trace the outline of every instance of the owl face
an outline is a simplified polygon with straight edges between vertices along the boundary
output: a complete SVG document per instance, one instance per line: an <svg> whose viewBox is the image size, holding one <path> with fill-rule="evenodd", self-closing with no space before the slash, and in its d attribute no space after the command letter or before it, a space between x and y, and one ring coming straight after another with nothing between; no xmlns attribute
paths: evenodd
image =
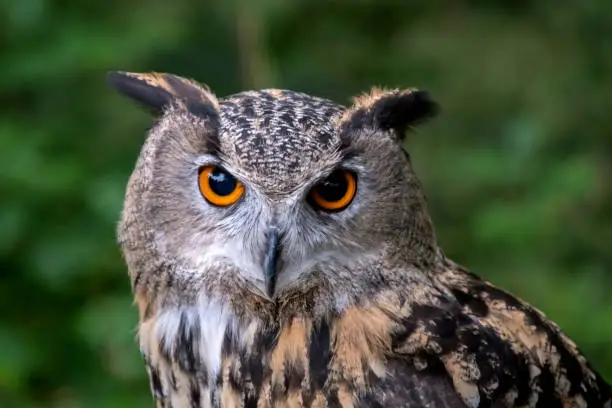
<svg viewBox="0 0 612 408"><path fill-rule="evenodd" d="M218 291L220 296L230 287L240 287L269 301L289 293L323 286L341 288L355 294L380 279L377 269L382 261L392 264L395 254L406 254L405 248L413 246L417 252L434 243L410 242L412 235L431 228L425 215L422 194L401 143L406 127L432 113L435 106L424 94L417 91L378 91L356 100L352 107L346 108L326 100L291 91L269 90L241 93L218 100L203 86L181 78L164 74L119 74L110 78L118 89L155 110L159 120L148 136L129 184L119 236L133 279L156 281L155 271L143 267L143 252L155 265L163 265L163 278L187 293Z"/></svg>

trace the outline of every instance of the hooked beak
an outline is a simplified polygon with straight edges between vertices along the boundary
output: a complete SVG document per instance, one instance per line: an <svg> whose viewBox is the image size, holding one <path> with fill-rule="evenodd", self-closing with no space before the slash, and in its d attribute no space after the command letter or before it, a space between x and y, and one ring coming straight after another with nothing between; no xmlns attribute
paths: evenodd
<svg viewBox="0 0 612 408"><path fill-rule="evenodd" d="M268 238L264 261L265 284L266 288L266 294L272 299L275 290L277 275L277 264L279 255L281 251L280 234L277 227L272 227L268 234Z"/></svg>

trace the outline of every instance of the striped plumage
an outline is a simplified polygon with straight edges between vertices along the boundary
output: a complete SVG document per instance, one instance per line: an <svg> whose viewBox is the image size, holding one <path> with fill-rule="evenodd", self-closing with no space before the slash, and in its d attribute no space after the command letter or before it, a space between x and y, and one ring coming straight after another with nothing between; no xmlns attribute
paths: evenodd
<svg viewBox="0 0 612 408"><path fill-rule="evenodd" d="M381 290L362 304L325 317L316 317L307 310L298 314L290 305L270 305L254 302L245 294L242 310L246 325L234 333L229 325L219 333L222 337L220 369L212 379L202 359L204 341L198 323L189 323L188 310L162 317L155 312L141 323L140 333L153 393L161 407L202 407L219 405L225 407L411 407L425 406L444 407L528 406L545 407L610 407L610 388L582 357L572 341L535 309L448 261L442 261L431 280L399 288ZM156 326L167 317L179 321L169 342L154 334ZM306 304L312 300L307 295L302 299L291 299Z"/></svg>
<svg viewBox="0 0 612 408"><path fill-rule="evenodd" d="M326 100L291 91L271 90L242 93L218 100L206 87L173 75L113 73L109 79L117 89L152 109L160 119L148 136L129 184L119 235L140 316L139 340L157 407L545 407L611 407L611 387L590 366L571 340L539 311L448 260L438 246L419 183L401 146L406 129L435 113L436 106L422 91L371 91L346 108ZM314 183L338 168L349 168L357 174L358 190L352 204L340 213L320 214L307 205L306 194ZM246 186L243 200L226 209L208 207L195 192L197 168L208 160L225 167ZM273 280L266 272L271 227L275 232Z"/></svg>

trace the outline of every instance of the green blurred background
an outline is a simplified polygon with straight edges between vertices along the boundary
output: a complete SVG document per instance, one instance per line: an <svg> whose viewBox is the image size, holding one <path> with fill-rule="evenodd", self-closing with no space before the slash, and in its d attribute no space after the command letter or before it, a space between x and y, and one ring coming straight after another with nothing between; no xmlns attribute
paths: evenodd
<svg viewBox="0 0 612 408"><path fill-rule="evenodd" d="M246 88L281 87L311 92L342 102L374 85L418 87L430 90L444 108L440 118L409 137L407 145L424 183L442 246L452 258L540 307L568 332L607 379L612 379L612 203L612 4L609 0L387 1L297 1L111 0L100 2L77 0L13 0L0 3L0 298L0 407L151 407L151 399L135 341L136 309L132 307L126 271L115 242L115 230L123 198L124 189L150 121L146 113L108 88L105 81L106 70L167 71L205 81L220 97Z"/></svg>

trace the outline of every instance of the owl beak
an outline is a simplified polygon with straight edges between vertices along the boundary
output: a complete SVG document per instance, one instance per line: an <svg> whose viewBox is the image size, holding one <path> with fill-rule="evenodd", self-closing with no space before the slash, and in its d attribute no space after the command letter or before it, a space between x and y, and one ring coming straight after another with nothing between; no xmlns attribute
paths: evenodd
<svg viewBox="0 0 612 408"><path fill-rule="evenodd" d="M267 295L271 298L273 297L275 290L277 275L277 268L278 258L281 251L280 234L277 227L272 227L268 234L268 238L264 261L264 267L266 291Z"/></svg>

